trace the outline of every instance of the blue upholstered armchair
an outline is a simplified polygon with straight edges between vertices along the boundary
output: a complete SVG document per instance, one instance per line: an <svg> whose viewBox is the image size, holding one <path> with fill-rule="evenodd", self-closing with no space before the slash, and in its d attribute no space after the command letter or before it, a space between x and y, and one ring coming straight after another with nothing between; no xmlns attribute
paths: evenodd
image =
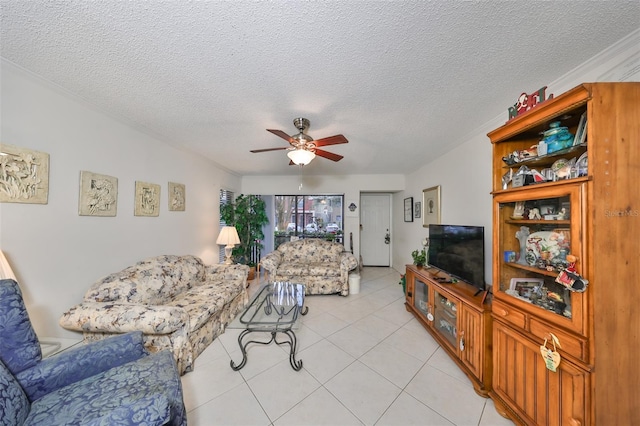
<svg viewBox="0 0 640 426"><path fill-rule="evenodd" d="M142 332L134 332L113 337L97 342L70 349L50 358L42 359L40 345L31 324L17 283L13 280L0 280L0 425L187 425L180 378L172 355L168 350L150 354L143 348Z"/></svg>

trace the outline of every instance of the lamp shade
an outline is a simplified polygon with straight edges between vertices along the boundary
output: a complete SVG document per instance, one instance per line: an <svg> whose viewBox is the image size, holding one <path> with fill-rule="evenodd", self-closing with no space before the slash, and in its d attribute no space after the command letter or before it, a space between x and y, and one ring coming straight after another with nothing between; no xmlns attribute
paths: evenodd
<svg viewBox="0 0 640 426"><path fill-rule="evenodd" d="M310 163L314 159L316 155L314 152L303 149L297 149L288 152L287 155L291 160L294 163L298 165L306 165Z"/></svg>
<svg viewBox="0 0 640 426"><path fill-rule="evenodd" d="M232 264L232 252L234 245L239 244L240 240L236 228L233 226L224 226L221 230L216 242L216 244L221 245L225 245L225 264Z"/></svg>
<svg viewBox="0 0 640 426"><path fill-rule="evenodd" d="M4 254L0 249L0 279L12 279L17 282L17 279Z"/></svg>
<svg viewBox="0 0 640 426"><path fill-rule="evenodd" d="M234 226L224 226L221 230L216 242L216 244L220 245L224 245L226 246L231 245L231 246L241 243L236 229Z"/></svg>

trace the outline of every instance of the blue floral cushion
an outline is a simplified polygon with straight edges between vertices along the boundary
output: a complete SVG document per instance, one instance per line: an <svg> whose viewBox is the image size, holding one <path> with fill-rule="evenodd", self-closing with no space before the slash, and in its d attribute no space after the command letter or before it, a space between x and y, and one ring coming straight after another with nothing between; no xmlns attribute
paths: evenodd
<svg viewBox="0 0 640 426"><path fill-rule="evenodd" d="M43 360L35 366L15 375L30 401L33 401L55 390L95 375L114 367L122 365L146 356L147 352L143 345L142 332L134 332L111 337L94 343L78 346L52 357Z"/></svg>
<svg viewBox="0 0 640 426"><path fill-rule="evenodd" d="M41 359L41 350L37 336L32 326L22 298L20 289L15 281L10 279L0 280L0 343L0 359L14 375L37 364Z"/></svg>
<svg viewBox="0 0 640 426"><path fill-rule="evenodd" d="M11 373L1 361L0 363L0 424L5 425L22 425L27 417L30 407L29 401L21 388Z"/></svg>
<svg viewBox="0 0 640 426"><path fill-rule="evenodd" d="M80 424L103 425L186 425L186 414L182 397L182 388L176 365L172 355L169 351L163 351L114 368L52 392L32 402L31 409L25 425L76 425Z"/></svg>

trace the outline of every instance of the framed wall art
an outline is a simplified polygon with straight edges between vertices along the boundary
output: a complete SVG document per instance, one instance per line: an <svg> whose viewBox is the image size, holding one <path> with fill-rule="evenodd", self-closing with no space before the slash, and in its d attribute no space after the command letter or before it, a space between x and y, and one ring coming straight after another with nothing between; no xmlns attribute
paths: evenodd
<svg viewBox="0 0 640 426"><path fill-rule="evenodd" d="M49 177L49 154L2 143L0 147L0 202L40 204L48 204Z"/></svg>
<svg viewBox="0 0 640 426"><path fill-rule="evenodd" d="M421 218L421 202L415 202L414 207L414 217L417 218Z"/></svg>
<svg viewBox="0 0 640 426"><path fill-rule="evenodd" d="M134 203L135 207L134 212L134 216L159 216L160 196L161 189L159 185L145 182L137 181L135 183L135 198Z"/></svg>
<svg viewBox="0 0 640 426"><path fill-rule="evenodd" d="M427 227L431 224L441 224L441 187L439 185L430 188L424 189L423 192L422 209L423 227Z"/></svg>
<svg viewBox="0 0 640 426"><path fill-rule="evenodd" d="M413 197L409 197L404 199L404 221L407 222L413 222Z"/></svg>
<svg viewBox="0 0 640 426"><path fill-rule="evenodd" d="M169 211L185 211L186 199L186 188L184 184L169 182L168 185L168 193Z"/></svg>
<svg viewBox="0 0 640 426"><path fill-rule="evenodd" d="M118 179L114 177L85 171L80 171L79 215L84 216L116 216L117 212Z"/></svg>

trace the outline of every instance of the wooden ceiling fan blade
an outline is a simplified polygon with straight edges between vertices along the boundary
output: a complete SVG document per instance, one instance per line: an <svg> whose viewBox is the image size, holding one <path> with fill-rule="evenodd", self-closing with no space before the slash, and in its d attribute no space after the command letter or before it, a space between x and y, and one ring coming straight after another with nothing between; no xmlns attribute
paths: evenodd
<svg viewBox="0 0 640 426"><path fill-rule="evenodd" d="M256 153L272 151L281 150L286 150L290 148L288 147L280 147L276 148L272 148L262 149L252 150L249 152Z"/></svg>
<svg viewBox="0 0 640 426"><path fill-rule="evenodd" d="M334 153L333 153L319 149L315 149L315 155L323 157L329 159L333 161L338 161L345 157L342 156Z"/></svg>
<svg viewBox="0 0 640 426"><path fill-rule="evenodd" d="M292 139L290 136L281 130L271 129L265 129L268 131L284 139L290 143L291 143Z"/></svg>
<svg viewBox="0 0 640 426"><path fill-rule="evenodd" d="M348 140L341 134L337 135L336 135L329 137L316 140L314 142L316 146L322 146L340 144L348 143Z"/></svg>

